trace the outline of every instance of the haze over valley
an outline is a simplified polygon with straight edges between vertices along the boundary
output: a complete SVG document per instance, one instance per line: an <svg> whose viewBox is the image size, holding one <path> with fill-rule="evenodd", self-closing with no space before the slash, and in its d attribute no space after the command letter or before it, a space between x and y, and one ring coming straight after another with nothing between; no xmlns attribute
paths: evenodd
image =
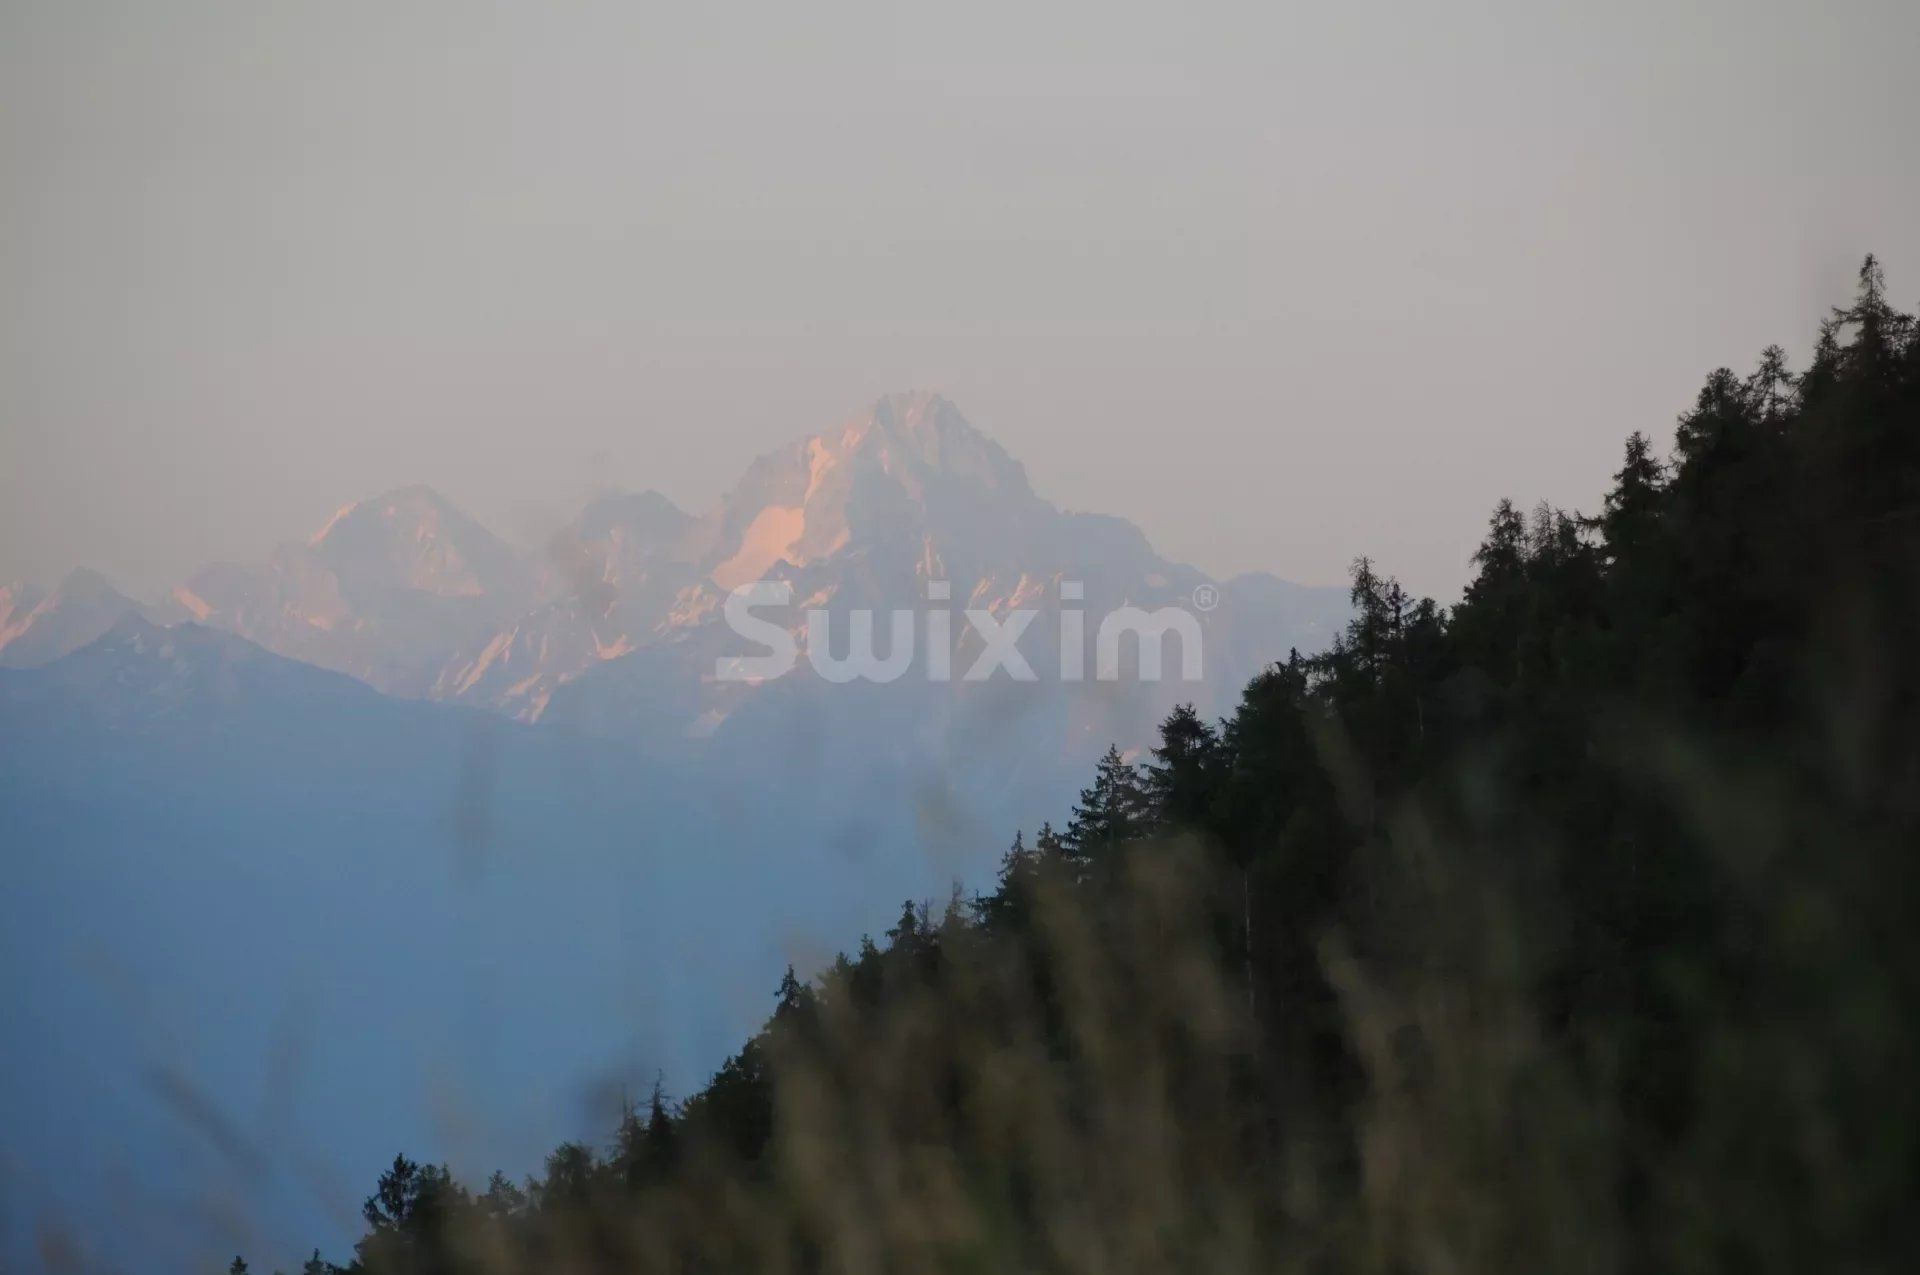
<svg viewBox="0 0 1920 1275"><path fill-rule="evenodd" d="M1224 713L1263 663L1324 646L1346 618L1347 594L1254 574L1221 581L1160 556L1124 518L1063 512L1032 490L1019 463L937 395L894 395L754 462L711 510L690 515L651 491L600 497L545 546L517 549L423 486L351 502L307 538L195 572L163 598L137 602L89 571L0 593L0 815L17 833L4 921L9 958L38 971L5 987L5 1018L23 1027L0 1110L16 1159L59 1168L12 1184L17 1208L37 1218L73 1217L130 1162L164 1158L183 1167L167 1186L118 1199L132 1236L188 1235L182 1204L219 1200L265 1238L346 1241L356 1216L351 1190L401 1133L475 1166L533 1162L556 1128L598 1129L620 1087L695 1083L760 1016L767 969L816 964L850 933L881 931L905 898L936 898L989 881L1007 830L1057 817L1110 744L1138 754L1176 702ZM807 644L805 609L827 609L842 653L855 609L928 611L928 582L947 582L953 609L1040 612L1021 644L1040 681L828 683L806 661L774 681L728 682L714 675L725 659L758 651L723 620L727 590L763 578L791 583L793 606L761 610ZM1166 680L1062 681L1058 664L1062 581L1082 586L1070 611L1183 607L1203 626L1204 678L1185 682L1170 646ZM238 1173L259 1136L298 1138L310 1153L298 1172ZM961 621L952 628L955 670L978 658L980 636ZM344 964L331 935L377 933L380 940ZM1219 590L1210 611L1192 603L1203 585Z"/></svg>

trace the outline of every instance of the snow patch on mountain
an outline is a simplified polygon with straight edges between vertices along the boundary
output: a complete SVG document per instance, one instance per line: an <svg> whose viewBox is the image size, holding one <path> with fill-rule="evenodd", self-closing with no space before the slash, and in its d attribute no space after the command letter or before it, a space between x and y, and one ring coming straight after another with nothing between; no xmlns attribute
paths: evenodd
<svg viewBox="0 0 1920 1275"><path fill-rule="evenodd" d="M787 582L796 603L761 612L807 650L807 610L924 610L930 581L947 581L952 605L1004 616L1020 607L1040 610L1030 641L1043 678L1055 658L1065 582L1074 582L1091 616L1119 606L1184 606L1205 574L1159 557L1137 526L1121 518L1061 510L1033 492L1022 466L938 394L889 394L843 422L759 457L707 513L691 515L655 491L600 495L536 552L512 548L427 486L405 487L343 506L307 538L282 544L262 562L211 565L180 584L151 618L223 629L282 656L349 675L391 695L458 702L526 720L565 721L623 734L628 717L719 736L732 729L755 689L714 677L719 662L760 652L733 633L721 610L730 589L759 579ZM1303 589L1267 576L1229 581L1220 613L1206 617L1210 680L1226 688L1294 645L1321 646L1345 614L1340 591ZM0 664L46 661L86 644L134 607L109 587L73 577L47 598L18 586L0 592ZM964 670L983 642L958 615L952 633L955 669Z"/></svg>

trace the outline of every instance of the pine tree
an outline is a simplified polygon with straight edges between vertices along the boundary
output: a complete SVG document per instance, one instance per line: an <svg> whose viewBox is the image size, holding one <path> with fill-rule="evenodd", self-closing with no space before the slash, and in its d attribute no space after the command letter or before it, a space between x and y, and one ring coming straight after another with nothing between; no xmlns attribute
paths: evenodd
<svg viewBox="0 0 1920 1275"><path fill-rule="evenodd" d="M375 1193L362 1205L369 1232L356 1247L360 1265L374 1271L432 1271L442 1269L448 1260L446 1249L472 1203L465 1190L453 1180L446 1166L421 1165L399 1154L390 1168L380 1176Z"/></svg>
<svg viewBox="0 0 1920 1275"><path fill-rule="evenodd" d="M786 1040L800 1042L811 1041L816 1037L819 1025L819 1010L818 1001L812 987L797 978L793 966L789 963L776 993L776 1006L768 1029Z"/></svg>
<svg viewBox="0 0 1920 1275"><path fill-rule="evenodd" d="M743 1165L759 1162L773 1136L773 1081L764 1041L757 1037L747 1042L738 1053L727 1060L702 1092L688 1103L688 1124L712 1145L727 1152Z"/></svg>
<svg viewBox="0 0 1920 1275"><path fill-rule="evenodd" d="M1154 762L1147 767L1144 790L1150 819L1158 825L1209 834L1216 830L1218 794L1228 765L1219 733L1199 717L1190 703L1177 706L1160 726L1161 741L1153 750Z"/></svg>
<svg viewBox="0 0 1920 1275"><path fill-rule="evenodd" d="M1094 785L1082 790L1062 842L1069 855L1087 872L1099 871L1112 861L1121 847L1144 834L1150 827L1148 799L1138 769L1126 761L1115 746L1110 746L1097 764Z"/></svg>
<svg viewBox="0 0 1920 1275"><path fill-rule="evenodd" d="M1785 351L1778 344L1765 347L1758 367L1749 377L1745 387L1748 397L1761 421L1768 425L1778 427L1794 407L1796 382L1787 364Z"/></svg>
<svg viewBox="0 0 1920 1275"><path fill-rule="evenodd" d="M545 1174L538 1193L539 1208L543 1213L577 1212L585 1209L593 1202L603 1167L592 1148L582 1143L570 1141L561 1144L545 1158Z"/></svg>
<svg viewBox="0 0 1920 1275"><path fill-rule="evenodd" d="M1857 380L1875 388L1889 375L1895 364L1895 349L1912 321L1897 312L1886 300L1884 273L1875 255L1867 254L1858 272L1858 289L1853 306L1835 313L1839 321L1854 328L1854 337L1847 350L1850 374Z"/></svg>
<svg viewBox="0 0 1920 1275"><path fill-rule="evenodd" d="M1624 558L1638 562L1645 559L1656 542L1666 477L1665 466L1655 455L1645 434L1635 431L1627 440L1622 468L1615 473L1612 488L1605 497L1603 513L1599 521L1611 559L1617 562Z"/></svg>
<svg viewBox="0 0 1920 1275"><path fill-rule="evenodd" d="M1475 588L1506 587L1523 577L1525 560L1525 523L1511 500L1502 498L1498 503L1489 524L1488 534L1471 559L1479 572L1469 587L1469 596Z"/></svg>
<svg viewBox="0 0 1920 1275"><path fill-rule="evenodd" d="M638 1190L644 1183L641 1161L645 1130L637 1108L623 1093L620 1118L616 1127L610 1166L621 1183L630 1191Z"/></svg>
<svg viewBox="0 0 1920 1275"><path fill-rule="evenodd" d="M867 1010L877 1009L884 997L885 979L882 955L870 935L863 934L858 945L856 957L851 966L848 988L851 998L857 1007Z"/></svg>
<svg viewBox="0 0 1920 1275"><path fill-rule="evenodd" d="M1038 851L1026 847L1021 832L1016 832L1012 843L1001 859L995 891L976 902L975 913L980 922L990 930L1011 933L1022 932L1029 924L1040 868Z"/></svg>
<svg viewBox="0 0 1920 1275"><path fill-rule="evenodd" d="M677 1131L669 1111L662 1080L657 1077L649 1097L648 1113L638 1159L644 1181L661 1182L671 1176L680 1161Z"/></svg>
<svg viewBox="0 0 1920 1275"><path fill-rule="evenodd" d="M1527 540L1525 522L1510 500L1500 500L1489 523L1488 533L1472 557L1476 573L1465 589L1463 600L1454 613L1453 625L1462 663L1482 671L1494 685L1517 680L1527 604Z"/></svg>
<svg viewBox="0 0 1920 1275"><path fill-rule="evenodd" d="M925 907L910 899L903 902L899 921L885 933L889 943L889 953L910 957L918 955L929 927Z"/></svg>
<svg viewBox="0 0 1920 1275"><path fill-rule="evenodd" d="M486 1215L496 1219L507 1219L518 1215L524 1211L528 1203L527 1193L509 1179L500 1170L495 1170L490 1177L486 1188L477 1201Z"/></svg>
<svg viewBox="0 0 1920 1275"><path fill-rule="evenodd" d="M678 1165L678 1137L665 1093L663 1079L656 1077L643 1115L630 1104L625 1105L615 1141L615 1153L611 1166L619 1180L630 1193L667 1181Z"/></svg>
<svg viewBox="0 0 1920 1275"><path fill-rule="evenodd" d="M1362 556L1352 562L1349 599L1354 611L1344 638L1344 646L1357 672L1367 680L1378 682L1401 631L1408 600L1398 581L1377 574L1370 558Z"/></svg>

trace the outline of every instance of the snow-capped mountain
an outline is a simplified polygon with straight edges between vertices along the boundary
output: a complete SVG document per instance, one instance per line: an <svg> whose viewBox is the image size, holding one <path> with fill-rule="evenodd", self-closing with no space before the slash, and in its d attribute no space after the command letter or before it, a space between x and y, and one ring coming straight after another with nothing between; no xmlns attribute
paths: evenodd
<svg viewBox="0 0 1920 1275"><path fill-rule="evenodd" d="M594 684L611 699L591 714L596 721L661 701L660 677L691 691L736 644L721 618L727 590L760 579L789 579L806 605L890 607L924 602L923 582L957 568L970 588L1023 561L1053 560L1059 514L1032 493L1021 466L935 395L897 395L881 400L861 416L760 458L710 512L695 519L653 492L597 500L548 549L546 602L494 637L472 660L451 666L434 693L537 720L559 687L604 667L621 670ZM694 718L719 709L671 694L674 711L691 706Z"/></svg>
<svg viewBox="0 0 1920 1275"><path fill-rule="evenodd" d="M691 734L713 733L751 701L765 710L818 697L820 681L805 660L779 695L713 679L717 660L759 651L728 628L720 611L727 589L753 580L781 581L791 586L791 606L755 609L808 649L807 611L829 613L829 654L844 656L849 611L877 612L883 632L891 612L951 608L951 662L956 671L969 668L985 642L956 612L983 609L1003 621L1015 608L1036 611L1019 648L1044 683L1061 719L1091 723L1123 700L1135 703L1111 729L1132 738L1146 719L1183 699L1224 710L1245 680L1266 661L1325 644L1346 614L1344 591L1295 587L1271 577L1245 577L1219 589L1201 571L1160 558L1137 528L1121 519L1062 511L1033 492L1022 466L938 395L891 395L840 426L759 458L715 510L693 526L674 551L696 569L650 632L624 632L632 653L545 674L539 717L617 735L678 712ZM1201 684L1173 682L1152 688L1059 684L1062 615L1078 611L1090 642L1100 618L1122 606L1187 608L1202 629L1209 666ZM942 703L980 705L988 698L942 688L931 698ZM683 693L662 695L663 679Z"/></svg>
<svg viewBox="0 0 1920 1275"><path fill-rule="evenodd" d="M935 604L953 609L952 660L964 671L985 645L957 612L1037 610L1020 648L1042 678L1058 670L1062 614L1075 609L1097 619L1118 606L1189 607L1205 629L1206 684L1145 695L1141 714L1180 697L1223 708L1261 662L1325 643L1345 613L1344 594L1249 575L1214 591L1220 607L1191 607L1197 592L1214 588L1202 571L1160 558L1136 526L1117 518L1063 511L1033 492L1022 465L936 394L890 394L848 420L757 459L709 512L691 516L654 491L598 498L538 552L517 552L427 487L409 487L345 507L306 541L282 545L264 563L209 566L179 587L155 618L223 628L278 654L353 676L388 694L469 704L527 721L563 722L598 734L681 738L714 734L748 702L788 703L804 691L762 696L762 688L714 678L719 661L760 652L727 625L722 609L731 588L762 579L791 585L791 605L758 611L808 649L807 612L825 609L843 633L849 611L922 611ZM1084 704L1114 702L1112 686L1074 692ZM794 681L818 682L803 659Z"/></svg>
<svg viewBox="0 0 1920 1275"><path fill-rule="evenodd" d="M47 664L94 641L124 617L138 610L138 604L115 589L105 578L90 570L78 569L65 576L50 594L25 583L0 586L0 667L25 668Z"/></svg>
<svg viewBox="0 0 1920 1275"><path fill-rule="evenodd" d="M387 693L411 697L428 696L456 654L486 643L499 628L531 607L536 596L532 564L430 489L417 485L344 507L305 542L282 544L264 564L209 566L173 591L163 618L184 619L233 632L279 654L354 676Z"/></svg>
<svg viewBox="0 0 1920 1275"><path fill-rule="evenodd" d="M713 604L697 549L699 523L656 492L614 494L595 500L569 526L552 538L538 567L538 603L476 649L460 653L445 666L430 695L480 705L528 719L538 718L557 683L603 661L616 659L652 642L661 633Z"/></svg>

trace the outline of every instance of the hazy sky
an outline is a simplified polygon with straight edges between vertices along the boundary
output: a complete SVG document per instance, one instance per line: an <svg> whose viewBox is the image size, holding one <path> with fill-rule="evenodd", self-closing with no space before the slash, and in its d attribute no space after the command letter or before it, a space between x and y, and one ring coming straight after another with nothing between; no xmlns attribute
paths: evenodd
<svg viewBox="0 0 1920 1275"><path fill-rule="evenodd" d="M158 592L205 559L257 557L355 497L426 481L510 537L549 529L597 486L655 487L694 510L708 505L753 456L898 388L939 389L1025 463L1038 490L1067 506L1129 515L1169 554L1219 573L1260 566L1306 582L1333 582L1364 551L1420 589L1451 594L1499 495L1592 507L1629 429L1665 432L1712 365L1745 365L1772 340L1802 354L1823 307L1845 298L1860 254L1881 253L1898 301L1920 300L1920 3L1844 3L1128 6L563 3L0 0L0 578L92 564L140 593Z"/></svg>

